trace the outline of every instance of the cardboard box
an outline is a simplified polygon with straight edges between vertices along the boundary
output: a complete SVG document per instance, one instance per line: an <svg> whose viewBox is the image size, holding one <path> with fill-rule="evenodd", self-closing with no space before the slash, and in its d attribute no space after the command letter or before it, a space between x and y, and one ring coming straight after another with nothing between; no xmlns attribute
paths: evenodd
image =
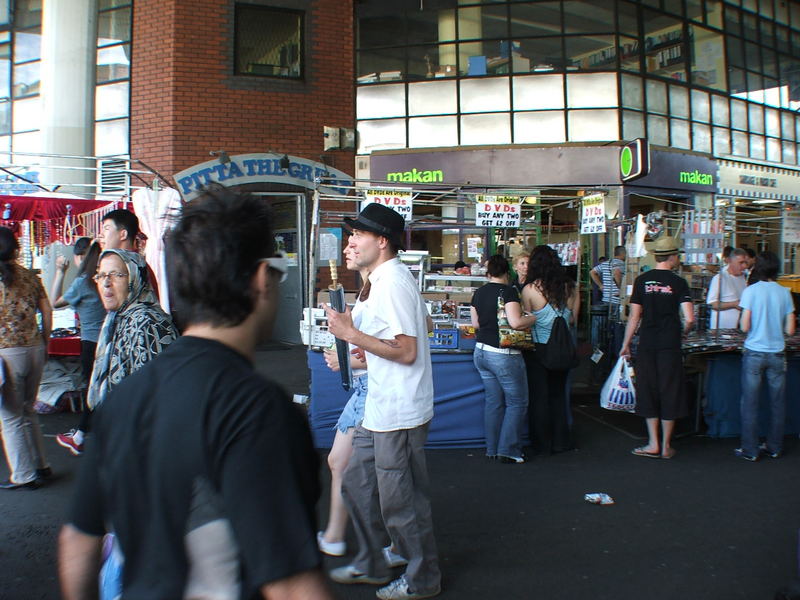
<svg viewBox="0 0 800 600"><path fill-rule="evenodd" d="M422 296L424 300L429 301L442 301L447 300L447 293L441 292L422 292Z"/></svg>
<svg viewBox="0 0 800 600"><path fill-rule="evenodd" d="M465 303L469 304L471 302L473 294L472 292L467 293L453 292L449 292L448 295L449 299L454 301L458 303Z"/></svg>

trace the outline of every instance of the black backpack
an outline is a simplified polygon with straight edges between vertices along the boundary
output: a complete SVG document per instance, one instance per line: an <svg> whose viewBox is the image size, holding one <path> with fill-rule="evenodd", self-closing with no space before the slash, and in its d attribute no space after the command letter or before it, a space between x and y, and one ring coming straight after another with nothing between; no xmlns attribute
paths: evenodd
<svg viewBox="0 0 800 600"><path fill-rule="evenodd" d="M554 319L549 339L546 344L536 343L536 353L541 363L547 370L556 371L563 371L571 369L577 366L579 362L574 341L565 318L561 315L557 315Z"/></svg>

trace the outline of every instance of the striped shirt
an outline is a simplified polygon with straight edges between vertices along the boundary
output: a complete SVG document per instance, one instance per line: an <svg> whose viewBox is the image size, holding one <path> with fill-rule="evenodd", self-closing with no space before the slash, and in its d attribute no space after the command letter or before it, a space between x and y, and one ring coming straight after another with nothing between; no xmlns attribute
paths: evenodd
<svg viewBox="0 0 800 600"><path fill-rule="evenodd" d="M624 262L616 257L611 259L592 268L601 278L603 286L603 294L602 301L606 303L616 304L620 304L620 291L614 279L613 273L617 269L624 273Z"/></svg>

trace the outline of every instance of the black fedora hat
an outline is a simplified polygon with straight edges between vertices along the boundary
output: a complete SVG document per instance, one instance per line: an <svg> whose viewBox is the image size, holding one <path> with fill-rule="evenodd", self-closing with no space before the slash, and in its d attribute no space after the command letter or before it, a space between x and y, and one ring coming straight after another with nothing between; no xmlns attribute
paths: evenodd
<svg viewBox="0 0 800 600"><path fill-rule="evenodd" d="M401 249L405 249L403 234L405 227L404 217L392 209L377 203L371 203L366 205L355 219L347 217L344 218L344 224L351 229L366 231L385 237L392 242L396 243Z"/></svg>

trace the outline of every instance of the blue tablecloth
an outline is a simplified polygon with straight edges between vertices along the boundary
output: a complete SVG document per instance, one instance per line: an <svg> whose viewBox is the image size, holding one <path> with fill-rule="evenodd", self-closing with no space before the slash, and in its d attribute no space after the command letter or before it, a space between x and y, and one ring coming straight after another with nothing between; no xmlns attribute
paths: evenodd
<svg viewBox="0 0 800 600"><path fill-rule="evenodd" d="M736 437L740 435L741 420L740 415L741 380L741 354L736 352L718 354L708 359L708 366L705 383L706 405L703 412L709 435L713 437ZM800 381L800 356L790 355L787 361L786 392L787 408L785 434L800 434L800 399L797 392ZM766 435L765 425L769 414L766 381L763 381L761 391L760 409L761 435Z"/></svg>
<svg viewBox="0 0 800 600"><path fill-rule="evenodd" d="M434 415L429 432L427 447L473 448L485 446L483 421L484 389L479 375L474 366L472 354L443 354L433 353L432 358L434 389ZM315 447L320 448L330 448L334 435L334 426L351 393L343 391L339 373L332 372L326 366L321 352L308 351L308 364L311 374L311 394L309 415Z"/></svg>

